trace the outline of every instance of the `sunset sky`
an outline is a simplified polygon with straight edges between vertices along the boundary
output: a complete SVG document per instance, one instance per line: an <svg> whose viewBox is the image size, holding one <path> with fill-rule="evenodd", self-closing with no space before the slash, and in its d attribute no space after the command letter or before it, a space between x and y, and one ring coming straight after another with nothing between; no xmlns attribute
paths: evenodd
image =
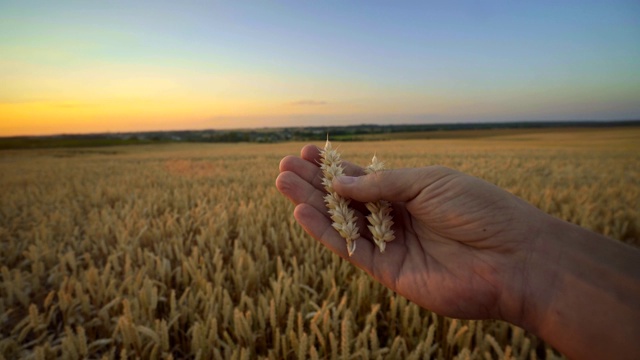
<svg viewBox="0 0 640 360"><path fill-rule="evenodd" d="M640 1L357 1L48 1L0 1L0 136L157 130L299 126L375 123L384 124L540 120L640 119Z"/></svg>

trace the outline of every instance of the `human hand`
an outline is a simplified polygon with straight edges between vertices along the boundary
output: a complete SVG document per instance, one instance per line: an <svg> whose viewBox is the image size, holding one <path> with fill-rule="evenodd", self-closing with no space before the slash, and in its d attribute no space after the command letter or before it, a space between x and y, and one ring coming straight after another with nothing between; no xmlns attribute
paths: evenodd
<svg viewBox="0 0 640 360"><path fill-rule="evenodd" d="M461 318L496 318L517 321L523 310L523 280L526 276L527 254L537 229L535 208L509 193L484 181L444 167L435 166L422 168L391 170L365 176L362 168L345 162L347 176L334 181L334 188L340 194L351 199L359 219L361 238L357 240L357 248L353 256L348 257L344 239L332 228L323 198L325 192L321 182L322 175L319 166L319 149L311 144L302 149L301 157L288 156L281 161L280 174L276 182L277 188L297 205L293 215L307 232L337 254L361 268L383 284L419 305L442 315ZM384 254L378 251L364 222L365 208L362 203L380 199L391 201L393 205L395 240L388 243Z"/></svg>
<svg viewBox="0 0 640 360"><path fill-rule="evenodd" d="M301 157L287 156L281 162L276 187L296 204L294 216L307 232L334 252L364 270L384 285L417 304L444 316L475 319L490 318L505 320L531 331L571 358L597 359L608 358L637 358L640 347L635 339L640 332L640 250L546 214L515 196L480 179L440 166L384 171L364 176L363 168L343 162L347 176L334 180L333 187L337 193L350 199L359 219L360 237L354 254L349 258L344 239L333 229L323 198L322 174L319 165L319 148L309 145L302 149ZM387 244L384 254L379 252L366 226L364 203L381 199L391 201L393 208L395 239Z"/></svg>

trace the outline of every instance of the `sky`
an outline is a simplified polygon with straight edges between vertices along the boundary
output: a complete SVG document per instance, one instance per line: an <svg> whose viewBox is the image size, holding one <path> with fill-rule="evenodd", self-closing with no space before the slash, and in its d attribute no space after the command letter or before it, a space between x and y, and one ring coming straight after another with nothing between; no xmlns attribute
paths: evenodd
<svg viewBox="0 0 640 360"><path fill-rule="evenodd" d="M631 1L298 1L22 1L0 0L0 136L194 129L214 129L362 124L455 123L554 120L607 120L640 118L640 1Z"/></svg>

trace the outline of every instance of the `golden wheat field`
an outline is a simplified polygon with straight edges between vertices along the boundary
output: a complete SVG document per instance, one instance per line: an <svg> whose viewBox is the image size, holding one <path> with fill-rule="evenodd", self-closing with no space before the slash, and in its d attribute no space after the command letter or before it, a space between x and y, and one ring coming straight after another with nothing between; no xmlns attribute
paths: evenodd
<svg viewBox="0 0 640 360"><path fill-rule="evenodd" d="M0 151L0 358L67 359L93 358L300 359L548 359L562 356L522 329L499 321L462 321L442 317L420 308L371 280L366 274L329 252L304 232L292 218L293 207L273 186L282 156L299 153L302 143L274 144L186 144L83 149ZM549 213L620 240L640 245L640 128L611 129L533 130L473 138L337 143L344 159L366 166L374 152L391 168L442 164L498 184Z"/></svg>

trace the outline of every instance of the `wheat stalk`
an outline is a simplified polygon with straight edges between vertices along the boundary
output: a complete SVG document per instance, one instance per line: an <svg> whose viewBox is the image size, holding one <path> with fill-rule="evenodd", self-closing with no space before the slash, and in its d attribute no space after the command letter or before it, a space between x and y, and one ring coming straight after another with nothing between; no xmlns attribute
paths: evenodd
<svg viewBox="0 0 640 360"><path fill-rule="evenodd" d="M21 161L0 155L0 235L0 358L30 358L39 359L100 357L104 359L137 358L297 358L341 358L346 343L349 358L380 358L485 359L501 355L515 359L559 358L558 354L531 335L504 322L460 320L456 323L423 309L374 282L369 275L322 251L290 217L292 208L273 187L276 160L291 149L291 144L198 146L185 144L170 150L160 145L108 155L83 149L71 157L73 149L15 153ZM428 162L453 164L493 182L513 184L508 189L556 216L572 218L610 236L638 245L640 209L626 206L615 218L596 210L618 206L617 198L640 204L640 186L630 180L640 177L640 168L627 166L636 158L612 156L607 152L590 158L586 166L572 167L572 159L587 159L587 149L565 159L561 149L539 157L536 149L545 139L517 144L519 152L505 164L503 157L485 151L487 142L468 143L455 154L434 148ZM426 142L389 144L384 146L384 158L395 155L400 167L424 162ZM569 165L574 177L555 177L537 170ZM362 141L357 152L370 153L382 145ZM498 179L495 169L520 169ZM613 148L629 153L626 143L610 142ZM592 182L591 170L598 169L604 176ZM343 322L348 331L348 341L341 341ZM500 351L484 338L486 334L492 336ZM186 165L171 169L162 164ZM360 252L366 250L359 239ZM521 181L526 174L528 186Z"/></svg>
<svg viewBox="0 0 640 360"><path fill-rule="evenodd" d="M321 169L323 173L323 178L322 183L328 193L324 196L324 200L327 206L330 217L333 221L332 225L346 241L349 256L351 256L356 248L356 241L359 237L358 228L356 224L356 218L353 210L349 208L350 200L342 197L334 191L332 184L333 179L344 174L341 164L342 161L338 152L332 147L328 137L324 149L321 150Z"/></svg>
<svg viewBox="0 0 640 360"><path fill-rule="evenodd" d="M373 240L380 249L381 253L385 251L386 243L395 239L394 233L391 227L393 224L392 218L390 214L392 210L390 202L383 200L379 200L374 202L370 202L365 204L370 213L367 217L370 224L368 227L373 236ZM378 160L376 155L374 155L371 163L365 170L365 174L373 174L384 169L384 164Z"/></svg>

